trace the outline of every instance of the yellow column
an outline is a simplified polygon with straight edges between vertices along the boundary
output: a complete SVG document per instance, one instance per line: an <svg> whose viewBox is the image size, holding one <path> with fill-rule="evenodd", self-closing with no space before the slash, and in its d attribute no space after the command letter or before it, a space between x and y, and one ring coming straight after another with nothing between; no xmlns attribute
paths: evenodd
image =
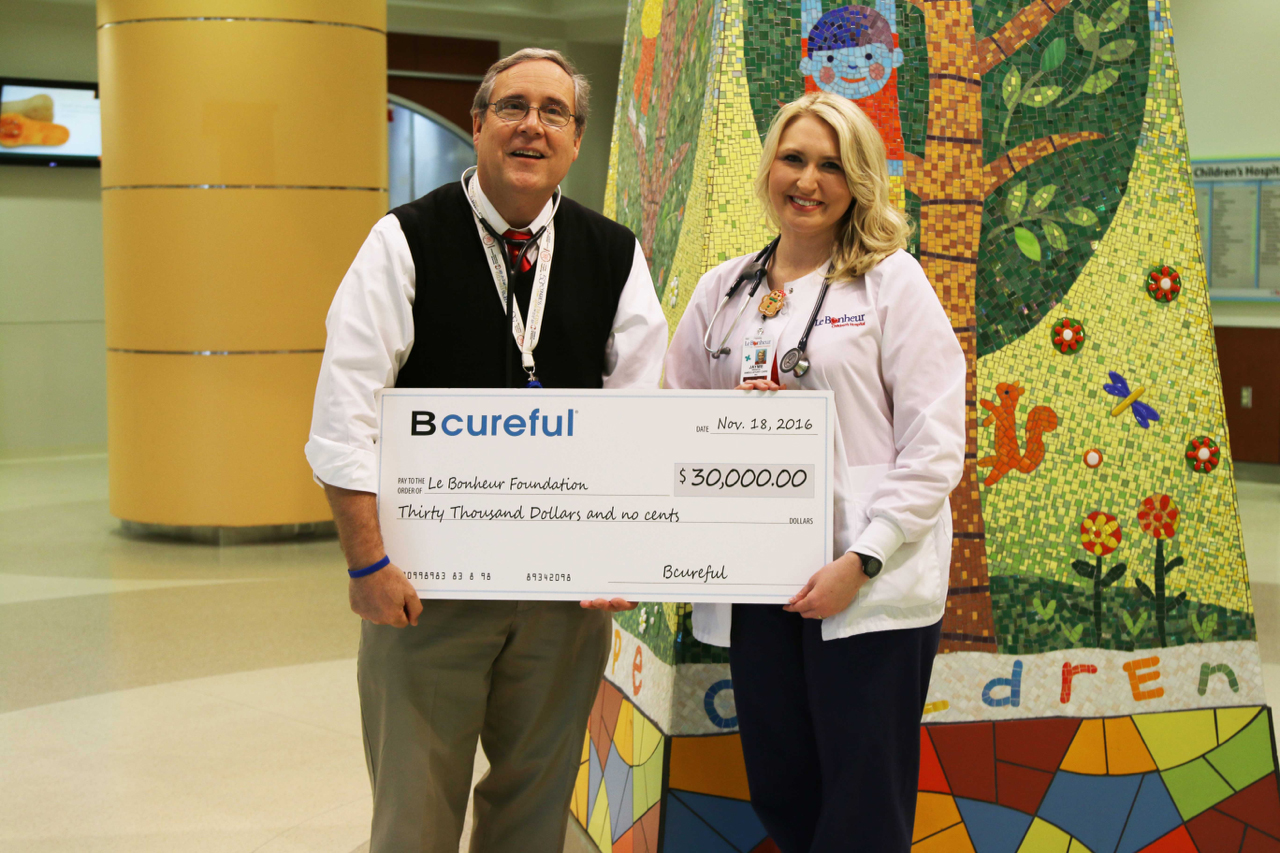
<svg viewBox="0 0 1280 853"><path fill-rule="evenodd" d="M322 491L312 482L303 451L325 336L324 319L334 291L370 227L387 210L385 0L98 0L98 41L103 133L102 164L111 513L122 520L152 525L225 528L304 524L330 519Z"/></svg>

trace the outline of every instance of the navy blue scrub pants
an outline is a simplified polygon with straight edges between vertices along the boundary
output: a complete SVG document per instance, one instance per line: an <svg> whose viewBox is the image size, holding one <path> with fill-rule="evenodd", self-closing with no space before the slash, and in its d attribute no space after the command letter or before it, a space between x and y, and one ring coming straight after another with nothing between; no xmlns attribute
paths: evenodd
<svg viewBox="0 0 1280 853"><path fill-rule="evenodd" d="M823 642L820 620L807 620L776 605L733 605L730 657L735 702L753 808L782 853L910 853L920 759L920 724L942 622L927 627L866 633Z"/></svg>

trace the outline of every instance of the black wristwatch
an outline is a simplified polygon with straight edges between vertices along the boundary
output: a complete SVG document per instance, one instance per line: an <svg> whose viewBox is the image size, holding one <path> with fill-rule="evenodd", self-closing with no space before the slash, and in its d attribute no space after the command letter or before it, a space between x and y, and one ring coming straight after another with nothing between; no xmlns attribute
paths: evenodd
<svg viewBox="0 0 1280 853"><path fill-rule="evenodd" d="M856 552L862 563L862 568L865 575L869 578L875 578L880 572L883 565L881 560L873 556Z"/></svg>

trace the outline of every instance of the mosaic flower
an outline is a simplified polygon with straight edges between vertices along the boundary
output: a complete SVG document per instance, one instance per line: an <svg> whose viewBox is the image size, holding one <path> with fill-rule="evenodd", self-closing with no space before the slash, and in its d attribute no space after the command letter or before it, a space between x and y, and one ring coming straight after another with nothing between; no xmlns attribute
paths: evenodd
<svg viewBox="0 0 1280 853"><path fill-rule="evenodd" d="M1200 436L1189 441L1186 450L1186 457L1193 470L1202 473L1208 473L1214 470L1220 463L1220 447L1210 436Z"/></svg>
<svg viewBox="0 0 1280 853"><path fill-rule="evenodd" d="M1178 298L1181 289L1179 273L1174 268L1167 266L1159 266L1150 271L1147 280L1147 294L1158 302L1172 302Z"/></svg>
<svg viewBox="0 0 1280 853"><path fill-rule="evenodd" d="M1086 466L1092 469L1099 468L1103 461L1103 454L1099 449L1091 448L1083 454L1083 461Z"/></svg>
<svg viewBox="0 0 1280 853"><path fill-rule="evenodd" d="M1141 501L1138 517L1142 530L1157 540L1172 539L1175 535L1181 513L1171 497L1166 494L1154 494Z"/></svg>
<svg viewBox="0 0 1280 853"><path fill-rule="evenodd" d="M639 629L642 634L646 631L648 620L647 608L641 608L639 616Z"/></svg>
<svg viewBox="0 0 1280 853"><path fill-rule="evenodd" d="M1085 334L1082 324L1078 321L1071 318L1064 318L1054 325L1051 334L1053 346L1061 353L1071 355L1079 351L1085 341Z"/></svg>
<svg viewBox="0 0 1280 853"><path fill-rule="evenodd" d="M1095 511L1086 517L1081 524L1081 543L1083 548L1090 553L1100 557L1112 553L1118 546L1122 539L1121 527L1116 517L1105 512Z"/></svg>

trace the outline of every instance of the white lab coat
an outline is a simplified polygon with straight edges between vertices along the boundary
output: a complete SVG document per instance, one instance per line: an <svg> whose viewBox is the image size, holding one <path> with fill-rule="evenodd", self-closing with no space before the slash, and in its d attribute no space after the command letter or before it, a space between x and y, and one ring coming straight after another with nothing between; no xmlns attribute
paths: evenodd
<svg viewBox="0 0 1280 853"><path fill-rule="evenodd" d="M802 378L780 374L786 388L833 390L836 408L834 499L834 554L856 551L881 558L882 573L865 584L851 606L822 622L823 638L829 640L866 632L931 625L943 617L948 587L952 526L948 496L962 476L965 450L965 358L948 318L917 260L899 250L860 278L832 283L805 352L812 366ZM730 355L714 359L703 348L703 336L719 302L753 254L724 262L702 277L678 326L664 362L666 388L732 388L739 384L743 338L760 331L775 338L777 358L797 344L815 303L827 265L787 285L784 307L777 316L763 321L755 308L765 291L762 286L729 337ZM699 604L694 607L693 630L698 640L726 647L730 644L731 604ZM711 347L720 344L748 294L746 285L721 311L710 336Z"/></svg>

